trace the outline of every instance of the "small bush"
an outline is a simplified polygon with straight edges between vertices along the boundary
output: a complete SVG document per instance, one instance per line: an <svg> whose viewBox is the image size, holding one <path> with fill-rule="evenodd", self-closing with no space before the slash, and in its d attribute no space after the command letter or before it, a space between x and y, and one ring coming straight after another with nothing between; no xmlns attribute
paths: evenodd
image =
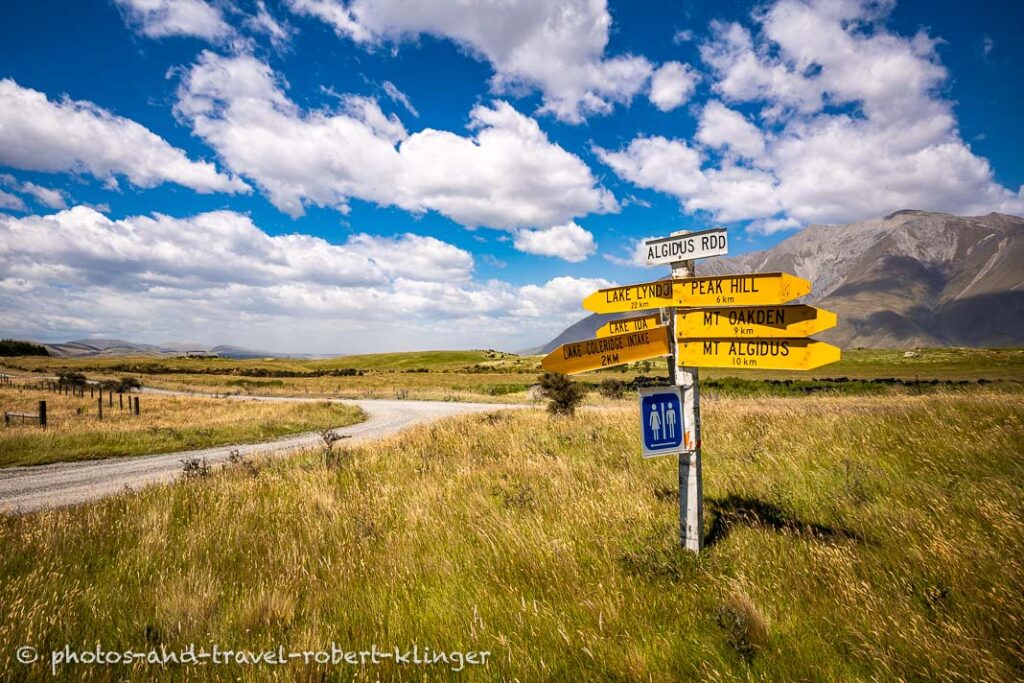
<svg viewBox="0 0 1024 683"><path fill-rule="evenodd" d="M86 385L87 379L83 373L77 372L66 372L68 371L59 373L59 384L63 386L81 387Z"/></svg>
<svg viewBox="0 0 1024 683"><path fill-rule="evenodd" d="M549 400L548 411L554 415L564 415L569 416L574 415L576 408L582 403L585 393L583 387L572 380L565 374L553 372L545 372L540 379L540 386L542 394Z"/></svg>
<svg viewBox="0 0 1024 683"><path fill-rule="evenodd" d="M320 437L323 443L323 462L326 467L336 467L347 458L347 450L340 455L335 452L334 445L337 442L350 437L350 435L340 434L332 429L325 429L320 432Z"/></svg>
<svg viewBox="0 0 1024 683"><path fill-rule="evenodd" d="M207 478L211 473L211 468L205 458L201 459L197 458L188 458L181 461L183 465L183 476L186 480L203 479Z"/></svg>
<svg viewBox="0 0 1024 683"><path fill-rule="evenodd" d="M597 390L603 397L611 399L619 399L623 397L625 393L626 387L625 383L616 379L609 378L602 380Z"/></svg>

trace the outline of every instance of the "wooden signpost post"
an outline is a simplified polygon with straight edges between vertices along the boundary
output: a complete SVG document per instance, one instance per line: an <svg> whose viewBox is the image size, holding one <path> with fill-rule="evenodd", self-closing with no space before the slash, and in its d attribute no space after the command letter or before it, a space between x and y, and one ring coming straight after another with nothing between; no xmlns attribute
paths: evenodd
<svg viewBox="0 0 1024 683"><path fill-rule="evenodd" d="M703 516L700 401L698 368L781 370L808 370L840 360L840 348L806 337L833 328L838 320L833 312L789 302L811 293L811 282L787 273L758 273L696 278L693 260L728 254L728 239L724 227L697 232L683 232L645 241L648 265L671 265L671 279L599 290L583 299L583 308L598 313L637 312L638 316L611 321L597 330L596 339L562 345L542 360L544 370L573 374L669 355L671 387L653 387L640 390L641 446L643 456L678 455L681 544L697 553L703 547Z"/></svg>

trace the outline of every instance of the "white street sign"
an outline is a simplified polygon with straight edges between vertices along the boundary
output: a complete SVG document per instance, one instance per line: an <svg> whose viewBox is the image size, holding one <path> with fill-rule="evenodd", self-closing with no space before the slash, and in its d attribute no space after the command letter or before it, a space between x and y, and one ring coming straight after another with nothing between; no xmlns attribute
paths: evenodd
<svg viewBox="0 0 1024 683"><path fill-rule="evenodd" d="M651 266L662 265L687 260L691 260L728 254L728 241L726 228L721 227L711 229L649 240L644 242L647 253L647 265Z"/></svg>

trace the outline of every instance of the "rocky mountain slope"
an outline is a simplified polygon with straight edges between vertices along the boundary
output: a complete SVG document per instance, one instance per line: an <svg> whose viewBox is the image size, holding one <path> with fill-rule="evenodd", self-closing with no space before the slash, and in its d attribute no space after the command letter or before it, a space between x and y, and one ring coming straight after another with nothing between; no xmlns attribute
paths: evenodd
<svg viewBox="0 0 1024 683"><path fill-rule="evenodd" d="M698 263L698 275L785 271L812 281L812 294L803 300L837 312L840 325L816 337L845 347L904 348L919 346L1024 346L1024 218L1002 214L970 217L905 209L880 219L841 225L812 225L770 249L730 258L714 258ZM569 328L542 348L544 353L567 341L591 337L595 329L614 316L591 315Z"/></svg>

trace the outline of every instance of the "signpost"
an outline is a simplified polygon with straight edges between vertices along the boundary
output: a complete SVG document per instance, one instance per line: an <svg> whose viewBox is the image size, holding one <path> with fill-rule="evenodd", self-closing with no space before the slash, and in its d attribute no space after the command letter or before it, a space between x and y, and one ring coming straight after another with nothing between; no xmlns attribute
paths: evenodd
<svg viewBox="0 0 1024 683"><path fill-rule="evenodd" d="M776 306L682 309L676 315L676 334L679 339L707 337L746 338L764 337L775 338L805 337L835 327L837 320L835 313L805 305L783 305Z"/></svg>
<svg viewBox="0 0 1024 683"><path fill-rule="evenodd" d="M595 338L601 338L624 333L647 330L667 323L663 321L663 317L660 312L647 315L614 320L603 325L595 331Z"/></svg>
<svg viewBox="0 0 1024 683"><path fill-rule="evenodd" d="M650 330L617 335L586 341L564 344L547 355L541 362L544 370L572 374L670 355L672 353L667 327L656 327Z"/></svg>
<svg viewBox="0 0 1024 683"><path fill-rule="evenodd" d="M583 299L583 308L598 313L636 312L640 315L610 322L597 329L596 339L562 345L542 360L543 369L571 374L669 355L670 386L639 389L643 457L678 454L679 508L681 544L697 553L703 546L703 514L699 367L772 370L807 370L840 360L841 349L806 337L836 326L835 313L805 305L787 303L810 293L811 282L787 273L756 273L696 278L693 260L727 254L728 240L724 227L697 232L677 234L645 241L648 265L672 265L671 279L599 290Z"/></svg>
<svg viewBox="0 0 1024 683"><path fill-rule="evenodd" d="M637 311L666 307L695 307L775 305L782 304L810 293L811 285L809 281L786 273L760 273L754 274L705 277L684 276L680 278L599 290L583 299L583 308L598 313L611 313Z"/></svg>

